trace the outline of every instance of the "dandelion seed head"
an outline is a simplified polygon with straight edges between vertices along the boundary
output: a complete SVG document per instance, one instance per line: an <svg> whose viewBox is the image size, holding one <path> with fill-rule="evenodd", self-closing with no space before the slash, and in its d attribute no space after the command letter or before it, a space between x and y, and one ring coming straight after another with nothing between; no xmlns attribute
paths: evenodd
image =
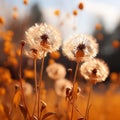
<svg viewBox="0 0 120 120"><path fill-rule="evenodd" d="M103 60L97 59L91 59L91 60L86 62L81 65L80 70L81 75L87 80L92 80L90 81L97 83L95 82L100 82L105 81L105 80L107 77L109 73L109 69L107 65Z"/></svg>
<svg viewBox="0 0 120 120"><path fill-rule="evenodd" d="M35 25L35 26L30 27L26 32L26 40L30 46L34 46L34 45L39 47L43 49L44 51L48 52L52 52L58 50L61 44L61 36L59 32L53 27L50 25L45 24L47 23L41 23L40 25L36 24Z"/></svg>
<svg viewBox="0 0 120 120"><path fill-rule="evenodd" d="M96 39L89 35L79 34L81 35L78 35L70 39L65 41L63 45L63 54L69 58L71 60L79 62L81 61L85 61L96 56L98 52L98 44L96 43Z"/></svg>
<svg viewBox="0 0 120 120"><path fill-rule="evenodd" d="M24 54L28 57L34 59L40 59L46 56L46 53L43 53L45 52L41 50L36 47L27 46L27 44L24 49Z"/></svg>
<svg viewBox="0 0 120 120"><path fill-rule="evenodd" d="M55 90L56 94L62 97L65 97L66 95L66 88L70 88L70 90L73 86L72 83L68 80L64 78L62 79L60 79L55 82Z"/></svg>
<svg viewBox="0 0 120 120"><path fill-rule="evenodd" d="M60 64L56 63L52 63L54 64L50 64L46 69L48 75L51 79L56 80L60 79L65 77L66 73L66 70L64 66Z"/></svg>

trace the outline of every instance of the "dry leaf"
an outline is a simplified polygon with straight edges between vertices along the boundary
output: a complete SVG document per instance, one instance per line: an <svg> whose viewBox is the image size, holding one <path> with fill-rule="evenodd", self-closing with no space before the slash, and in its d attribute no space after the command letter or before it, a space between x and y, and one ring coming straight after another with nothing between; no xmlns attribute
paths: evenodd
<svg viewBox="0 0 120 120"><path fill-rule="evenodd" d="M19 107L25 119L26 119L27 115L27 111L24 105L20 104Z"/></svg>
<svg viewBox="0 0 120 120"><path fill-rule="evenodd" d="M43 120L51 116L51 115L55 115L57 113L49 112L45 114L44 114L42 118L42 120Z"/></svg>
<svg viewBox="0 0 120 120"><path fill-rule="evenodd" d="M16 107L20 104L21 96L21 91L20 90L16 92L13 99L13 103L15 106Z"/></svg>

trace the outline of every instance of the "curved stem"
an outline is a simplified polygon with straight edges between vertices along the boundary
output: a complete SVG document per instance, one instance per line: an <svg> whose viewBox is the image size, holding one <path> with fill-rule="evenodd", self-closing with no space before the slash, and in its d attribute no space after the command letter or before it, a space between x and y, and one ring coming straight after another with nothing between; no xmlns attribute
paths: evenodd
<svg viewBox="0 0 120 120"><path fill-rule="evenodd" d="M77 73L79 65L79 63L77 63L75 71L73 84L74 85L76 81ZM73 85L73 87L74 87L74 86Z"/></svg>
<svg viewBox="0 0 120 120"><path fill-rule="evenodd" d="M44 51L43 56L41 66L40 74L39 85L38 98L38 119L40 115L40 105L41 93L40 94L41 90L42 78L44 65L44 57L45 53Z"/></svg>
<svg viewBox="0 0 120 120"><path fill-rule="evenodd" d="M73 98L73 102L72 105L73 103L72 107L71 116L71 120L73 120L74 107L74 101L75 103L74 94L74 88L76 80L78 68L79 67L79 63L77 63L74 76L73 85L73 93L72 94Z"/></svg>
<svg viewBox="0 0 120 120"><path fill-rule="evenodd" d="M20 66L19 70L20 80L19 79L21 91L22 96L22 100L25 106L27 112L29 116L30 119L30 114L28 110L27 105L25 99L24 91L22 81L22 57L23 49L23 45L21 45L20 50Z"/></svg>
<svg viewBox="0 0 120 120"><path fill-rule="evenodd" d="M37 74L36 69L36 57L34 60L34 74L35 86L35 101L33 111L32 117L34 114L35 110L38 97L38 93L37 84L37 77L36 72Z"/></svg>
<svg viewBox="0 0 120 120"><path fill-rule="evenodd" d="M93 85L94 84L90 83L90 89L87 102L86 110L84 120L88 120L87 119L89 112L90 101L92 90Z"/></svg>

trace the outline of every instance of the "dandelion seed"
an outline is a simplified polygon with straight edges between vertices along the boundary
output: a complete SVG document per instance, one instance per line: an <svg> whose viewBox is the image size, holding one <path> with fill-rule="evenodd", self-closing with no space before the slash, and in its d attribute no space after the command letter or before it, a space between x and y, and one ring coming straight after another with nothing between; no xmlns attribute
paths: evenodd
<svg viewBox="0 0 120 120"><path fill-rule="evenodd" d="M61 44L61 36L59 32L53 27L50 25L44 24L46 23L41 23L40 25L36 24L30 28L28 30L26 33L26 42L31 46L37 46L37 48L41 48L43 51L48 52L52 52L58 50Z"/></svg>
<svg viewBox="0 0 120 120"><path fill-rule="evenodd" d="M78 35L70 39L65 41L63 45L63 49L61 50L63 50L63 54L69 58L69 59L77 62L84 61L85 61L96 56L98 52L98 44L96 43L96 39L91 36L86 35L82 34Z"/></svg>
<svg viewBox="0 0 120 120"><path fill-rule="evenodd" d="M60 79L55 82L55 90L56 94L62 97L65 97L66 95L66 88L70 88L70 89L74 86L72 84L69 80L62 78L64 79Z"/></svg>
<svg viewBox="0 0 120 120"><path fill-rule="evenodd" d="M46 69L48 75L51 79L56 80L60 79L65 77L66 73L66 70L64 66L60 64L56 63L52 63L54 64L50 64Z"/></svg>
<svg viewBox="0 0 120 120"><path fill-rule="evenodd" d="M109 73L109 69L107 65L103 60L97 59L91 59L91 60L86 62L81 65L80 70L81 75L87 80L91 80L90 81L95 83L97 82L100 82L105 81L105 80L107 77Z"/></svg>

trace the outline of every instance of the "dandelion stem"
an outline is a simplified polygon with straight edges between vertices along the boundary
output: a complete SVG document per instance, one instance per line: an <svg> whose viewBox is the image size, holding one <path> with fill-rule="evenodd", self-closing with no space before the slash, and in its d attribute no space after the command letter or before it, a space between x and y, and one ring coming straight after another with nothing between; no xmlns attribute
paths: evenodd
<svg viewBox="0 0 120 120"><path fill-rule="evenodd" d="M74 107L75 100L74 95L74 89L76 80L78 68L79 67L79 63L77 61L77 63L74 76L73 85L73 94L72 92L73 100L72 107L71 116L71 120L73 120Z"/></svg>
<svg viewBox="0 0 120 120"><path fill-rule="evenodd" d="M79 63L77 63L75 71L73 84L74 85L76 81L77 73L79 65ZM73 87L74 87L74 86L73 85Z"/></svg>
<svg viewBox="0 0 120 120"><path fill-rule="evenodd" d="M30 119L30 114L28 110L27 105L25 99L24 90L23 90L22 77L22 57L23 49L24 45L22 44L21 43L20 50L20 66L19 70L20 78L20 85L22 97L22 100L24 104L29 117Z"/></svg>
<svg viewBox="0 0 120 120"><path fill-rule="evenodd" d="M34 74L35 86L35 101L33 111L32 117L34 114L35 110L38 97L38 93L37 84L37 79L36 72L37 74L36 69L36 57L34 60Z"/></svg>
<svg viewBox="0 0 120 120"><path fill-rule="evenodd" d="M84 120L87 120L89 112L89 107L90 109L89 105L90 107L90 101L92 90L93 85L94 84L90 83L90 90L88 96L87 104L86 109Z"/></svg>
<svg viewBox="0 0 120 120"><path fill-rule="evenodd" d="M41 90L42 78L44 65L44 59L45 53L44 51L43 56L41 66L40 72L40 76L39 85L38 98L38 119L40 115L40 105L41 93L40 94Z"/></svg>

